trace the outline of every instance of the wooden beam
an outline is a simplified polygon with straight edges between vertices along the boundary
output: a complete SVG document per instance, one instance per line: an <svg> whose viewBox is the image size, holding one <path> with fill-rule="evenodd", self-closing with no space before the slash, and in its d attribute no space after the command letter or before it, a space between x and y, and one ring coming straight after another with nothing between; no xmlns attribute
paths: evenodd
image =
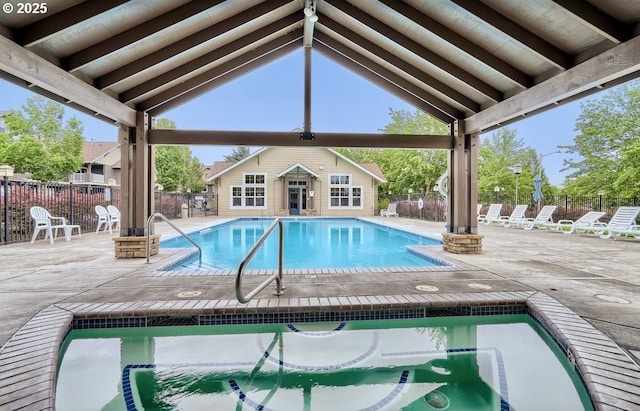
<svg viewBox="0 0 640 411"><path fill-rule="evenodd" d="M180 84L170 88L153 96L137 105L138 110L144 111L151 110L157 115L162 105L162 111L168 107L168 103L187 94L192 98L207 90L206 84L213 81L230 72L239 70L242 74L242 66L254 60L271 53L276 53L279 48L294 44L302 38L302 29L299 29L285 36L277 38L240 56L189 79Z"/></svg>
<svg viewBox="0 0 640 411"><path fill-rule="evenodd" d="M148 81L123 92L119 96L120 101L125 102L130 102L153 91L162 86L184 77L189 76L192 72L197 70L253 44L275 33L298 23L302 24L299 13L295 13L288 16L239 38L218 48L169 71L159 75Z"/></svg>
<svg viewBox="0 0 640 411"><path fill-rule="evenodd" d="M640 35L630 40L547 80L506 100L469 117L465 121L464 128L469 134L477 133L501 123L506 122L540 109L557 103L574 95L590 91L594 93L600 91L599 86L606 83L640 70Z"/></svg>
<svg viewBox="0 0 640 411"><path fill-rule="evenodd" d="M351 70L359 76L364 78L393 95L403 100L424 112L447 124L456 119L463 118L463 113L441 101L416 85L351 50L346 50L347 54L343 54L343 50L337 50L332 47L331 38L321 33L317 33L314 49L344 67Z"/></svg>
<svg viewBox="0 0 640 411"><path fill-rule="evenodd" d="M393 53L388 51L380 46L331 19L323 13L319 15L320 20L317 24L321 23L321 27L325 27L361 47L402 71L420 81L440 93L446 96L472 112L480 112L480 105L476 102L463 94L426 73L421 69L401 59Z"/></svg>
<svg viewBox="0 0 640 411"><path fill-rule="evenodd" d="M109 87L122 81L136 74L201 44L207 41L230 31L242 25L247 24L289 2L289 0L274 0L262 3L243 12L226 19L152 53L127 64L101 76L95 79L96 88L103 89Z"/></svg>
<svg viewBox="0 0 640 411"><path fill-rule="evenodd" d="M452 45L490 67L501 75L509 79L518 87L522 89L527 88L532 83L532 79L526 74L515 67L500 59L490 52L480 47L470 40L460 35L431 18L405 3L395 0L381 0L379 1L401 15L436 35Z"/></svg>
<svg viewBox="0 0 640 411"><path fill-rule="evenodd" d="M326 0L323 2L328 3L345 13L350 17L362 23L406 49L427 61L438 69L456 78L457 80L484 95L489 99L495 102L500 102L503 98L503 93L466 71L458 65L454 64L415 41L361 10L347 2L333 0L330 2Z"/></svg>
<svg viewBox="0 0 640 411"><path fill-rule="evenodd" d="M4 37L0 37L0 70L59 96L83 106L112 120L130 126L136 126L136 114L135 110L100 91L35 54Z"/></svg>
<svg viewBox="0 0 640 411"><path fill-rule="evenodd" d="M17 28L15 37L18 43L26 47L30 47L40 43L46 40L51 36L65 29L89 19L127 2L127 0L102 0L83 2L72 7L63 10L55 14L46 17L19 29Z"/></svg>
<svg viewBox="0 0 640 411"><path fill-rule="evenodd" d="M571 56L567 54L552 44L543 39L509 19L487 6L475 1L453 0L456 4L490 25L506 34L557 68L566 69L570 67L572 63Z"/></svg>
<svg viewBox="0 0 640 411"><path fill-rule="evenodd" d="M282 131L246 131L166 130L149 130L149 144L208 145L241 146L298 146L329 147L358 147L381 148L411 148L434 149L453 149L454 141L452 135L420 135L357 133L334 133L314 132L315 140L301 140L300 132Z"/></svg>
<svg viewBox="0 0 640 411"><path fill-rule="evenodd" d="M213 69L202 75L202 80L199 76L169 90L167 95L162 94L155 96L150 100L142 102L139 106L153 106L153 108L148 110L149 114L156 117L165 112L186 103L196 97L212 90L238 78L252 71L278 59L302 46L301 37L292 42L267 53L254 57L260 50L241 56ZM167 98L169 99L157 105L157 101L162 101Z"/></svg>
<svg viewBox="0 0 640 411"><path fill-rule="evenodd" d="M552 0L556 3L561 6L569 12L579 18L592 29L615 44L619 44L631 38L632 28L624 23L613 18L588 2L581 0Z"/></svg>
<svg viewBox="0 0 640 411"><path fill-rule="evenodd" d="M223 2L223 0L200 0L196 2L191 2L184 5L143 23L87 48L73 54L65 58L63 66L70 72L77 70L92 62L118 50L126 47L132 44L180 22L217 5Z"/></svg>

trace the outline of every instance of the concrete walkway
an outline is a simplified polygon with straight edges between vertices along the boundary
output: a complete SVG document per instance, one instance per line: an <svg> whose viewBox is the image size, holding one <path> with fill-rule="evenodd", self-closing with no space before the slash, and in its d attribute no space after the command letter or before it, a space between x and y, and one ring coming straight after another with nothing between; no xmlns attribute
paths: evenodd
<svg viewBox="0 0 640 411"><path fill-rule="evenodd" d="M416 288L419 284L438 287L437 293L469 293L491 291L541 291L560 301L610 337L638 361L640 348L640 241L603 239L586 235L566 235L554 232L481 225L479 232L485 236L482 255L455 255L436 251L443 257L470 265L472 269L427 272L297 275L285 277L286 297L308 296L321 297L359 295L406 295L427 293ZM120 260L114 258L111 235L86 233L67 242L62 237L52 245L43 240L0 247L0 309L3 314L0 324L0 346L4 345L14 333L36 313L54 303L111 303L115 302L176 300L178 294L185 291L201 291L195 299L234 299L234 276L184 276L170 277L154 275L154 268L166 263L175 257L175 251L162 249L149 266L144 259ZM374 217L370 220L424 234L440 235L444 228L442 223L395 218ZM183 230L190 231L222 221L214 216L175 221ZM163 223L156 223L157 231L165 237L174 235L171 228ZM247 278L246 282L247 291L258 279ZM263 292L267 297L272 297L269 289Z"/></svg>

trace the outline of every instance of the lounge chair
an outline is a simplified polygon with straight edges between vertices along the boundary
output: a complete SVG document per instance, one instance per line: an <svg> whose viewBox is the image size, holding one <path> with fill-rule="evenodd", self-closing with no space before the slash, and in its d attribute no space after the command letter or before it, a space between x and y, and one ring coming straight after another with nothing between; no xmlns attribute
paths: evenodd
<svg viewBox="0 0 640 411"><path fill-rule="evenodd" d="M565 234L592 232L595 226L600 226L603 224L598 220L603 217L606 213L597 211L592 211L585 214L576 221L566 219L560 220L555 223L551 222L545 224L545 227L554 230L559 230Z"/></svg>
<svg viewBox="0 0 640 411"><path fill-rule="evenodd" d="M491 204L488 209L487 214L483 215L479 215L478 222L483 223L488 225L492 222L500 222L500 212L503 204Z"/></svg>
<svg viewBox="0 0 640 411"><path fill-rule="evenodd" d="M509 227L512 225L517 226L521 224L525 219L525 215L528 205L517 205L513 210L510 216L501 216L498 222L504 226Z"/></svg>
<svg viewBox="0 0 640 411"><path fill-rule="evenodd" d="M397 209L397 203L390 203L387 209L384 209L380 211L380 215L383 217L390 217L394 216L396 217L398 216Z"/></svg>
<svg viewBox="0 0 640 411"><path fill-rule="evenodd" d="M58 217L52 216L45 208L38 206L34 206L30 208L30 214L34 221L34 230L31 241L32 245L40 231L45 231L45 239L49 238L50 244L54 244L54 241L57 236L58 229L62 229L64 232L66 241L70 241L73 229L77 230L79 236L81 236L80 225L69 225L64 217ZM60 223L54 224L53 222L57 221Z"/></svg>
<svg viewBox="0 0 640 411"><path fill-rule="evenodd" d="M524 219L521 224L524 229L530 230L535 227L540 228L545 228L549 223L553 223L553 219L552 216L557 206L553 205L549 205L543 207L535 218L528 218Z"/></svg>
<svg viewBox="0 0 640 411"><path fill-rule="evenodd" d="M106 208L100 205L96 205L94 208L97 215L98 215L98 219L96 231L96 234L98 234L102 226L104 226L104 231L110 230L109 231L112 235L112 226L110 214Z"/></svg>
<svg viewBox="0 0 640 411"><path fill-rule="evenodd" d="M477 204L477 214L476 212L478 220L480 219L480 213L483 206L482 204Z"/></svg>
<svg viewBox="0 0 640 411"><path fill-rule="evenodd" d="M116 228L120 229L121 216L120 212L118 208L112 205L108 205L107 208L112 226L113 229L117 229Z"/></svg>
<svg viewBox="0 0 640 411"><path fill-rule="evenodd" d="M635 221L640 213L640 207L622 206L624 207L619 207L615 214L607 224L603 223L594 227L592 231L599 235L602 238L607 238L625 235L631 235L636 238L640 238L640 231Z"/></svg>

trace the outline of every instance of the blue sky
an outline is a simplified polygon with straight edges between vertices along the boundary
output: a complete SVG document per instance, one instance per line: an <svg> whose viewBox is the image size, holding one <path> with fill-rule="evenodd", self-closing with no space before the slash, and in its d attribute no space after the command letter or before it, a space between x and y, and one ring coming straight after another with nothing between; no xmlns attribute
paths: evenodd
<svg viewBox="0 0 640 411"><path fill-rule="evenodd" d="M299 50L161 115L175 121L179 129L249 130L288 131L303 126L303 51ZM312 75L312 130L330 132L378 132L390 122L389 109L415 111L413 107L314 51ZM580 100L522 120L509 126L517 131L517 136L540 154L547 154L557 150L557 145L567 145L573 143L575 121L580 113ZM117 141L117 127L66 107L67 115L76 117L83 122L86 140L105 141ZM0 110L19 109L33 93L0 79ZM203 164L211 164L231 152L232 147L192 146L191 151ZM553 154L543 158L544 169L552 184L561 185L565 174L560 172L565 154ZM598 95L592 95L587 99L596 99Z"/></svg>

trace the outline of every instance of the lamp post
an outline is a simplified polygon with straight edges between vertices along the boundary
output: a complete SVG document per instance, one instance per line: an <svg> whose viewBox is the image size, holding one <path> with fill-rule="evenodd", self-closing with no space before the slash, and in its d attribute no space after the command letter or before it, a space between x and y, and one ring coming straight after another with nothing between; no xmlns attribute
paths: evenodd
<svg viewBox="0 0 640 411"><path fill-rule="evenodd" d="M14 170L13 166L7 165L0 165L0 174L3 178L4 207L4 217L3 222L4 230L4 241L7 245L9 241L8 220L8 213L9 209L8 204L8 178L13 176Z"/></svg>
<svg viewBox="0 0 640 411"><path fill-rule="evenodd" d="M545 157L549 155L556 154L561 152L559 149L555 151L544 154L540 154L539 158L538 179L540 182L540 193L542 190L542 170L543 166L542 159ZM538 212L540 211L540 207L541 199L542 198L538 199L537 204Z"/></svg>
<svg viewBox="0 0 640 411"><path fill-rule="evenodd" d="M599 201L599 211L602 211L602 198L605 194L605 192L604 190L600 190L598 191Z"/></svg>
<svg viewBox="0 0 640 411"><path fill-rule="evenodd" d="M192 192L191 188L187 188L188 207L188 217L192 217L191 202L191 192Z"/></svg>
<svg viewBox="0 0 640 411"><path fill-rule="evenodd" d="M159 211L161 215L162 213L162 197L163 185L161 184L157 184L157 190L159 194Z"/></svg>
<svg viewBox="0 0 640 411"><path fill-rule="evenodd" d="M498 198L500 190L500 187L498 186L494 186L495 199L495 203L497 203L499 202L499 198Z"/></svg>
<svg viewBox="0 0 640 411"><path fill-rule="evenodd" d="M519 164L515 164L512 169L515 175L515 201L516 205L519 203L518 198L518 178L522 171L523 166Z"/></svg>

